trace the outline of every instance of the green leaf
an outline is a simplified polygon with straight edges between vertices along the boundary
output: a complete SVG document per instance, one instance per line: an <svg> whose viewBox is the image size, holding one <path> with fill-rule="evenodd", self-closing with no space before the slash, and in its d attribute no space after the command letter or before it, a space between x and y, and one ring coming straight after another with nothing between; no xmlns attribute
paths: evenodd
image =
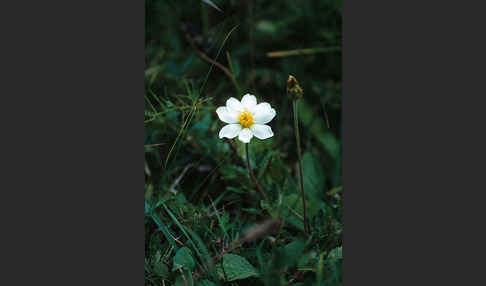
<svg viewBox="0 0 486 286"><path fill-rule="evenodd" d="M326 277L323 285L341 285L342 277L341 269L342 257L342 247L336 247L330 251L327 258L324 263L325 263L327 267L323 267L322 266L323 270L327 268L327 271L325 270L325 273L321 274L322 276Z"/></svg>
<svg viewBox="0 0 486 286"><path fill-rule="evenodd" d="M206 267L211 278L216 279L218 278L216 270L212 259L205 245L201 239L196 233L189 229L187 229L190 234L195 242L199 248L201 253L201 261L203 261L206 266Z"/></svg>
<svg viewBox="0 0 486 286"><path fill-rule="evenodd" d="M243 257L238 255L232 254L225 254L223 257L223 265L219 264L217 267L219 275L223 278L227 277L228 281L231 281L243 279L253 276L258 276L256 269ZM224 272L222 271L224 267Z"/></svg>
<svg viewBox="0 0 486 286"><path fill-rule="evenodd" d="M145 214L150 214L151 210L149 205L148 204L146 200L145 203Z"/></svg>
<svg viewBox="0 0 486 286"><path fill-rule="evenodd" d="M343 258L342 251L342 247L336 247L330 251L328 255L328 259L341 259Z"/></svg>
<svg viewBox="0 0 486 286"><path fill-rule="evenodd" d="M316 252L312 251L310 251L308 252L303 254L302 257L300 257L297 263L297 267L300 268L312 268L314 267L316 262L317 262L317 256Z"/></svg>
<svg viewBox="0 0 486 286"><path fill-rule="evenodd" d="M320 163L319 158L315 156L309 152L304 152L302 159L304 183L304 189L307 196L311 200L315 199L319 199L323 196L325 182L324 173L323 169Z"/></svg>
<svg viewBox="0 0 486 286"><path fill-rule="evenodd" d="M160 277L165 278L167 278L169 274L168 266L160 260L154 263L153 269L154 273Z"/></svg>
<svg viewBox="0 0 486 286"><path fill-rule="evenodd" d="M174 284L176 286L194 286L194 283L191 271L184 270L182 274L177 277ZM187 281L187 284L184 282Z"/></svg>
<svg viewBox="0 0 486 286"><path fill-rule="evenodd" d="M293 267L301 256L305 246L305 242L298 240L296 240L284 246L283 251L284 249L285 257L285 261L287 266L289 267Z"/></svg>
<svg viewBox="0 0 486 286"><path fill-rule="evenodd" d="M163 223L161 219L159 218L157 214L152 212L152 210L147 202L145 204L146 210L149 214L150 213L153 220L157 225L162 232L163 234L169 242L174 248L174 249L178 249L178 247L175 243L174 239L170 236L167 228Z"/></svg>
<svg viewBox="0 0 486 286"><path fill-rule="evenodd" d="M183 247L179 249L174 257L173 262L173 266L172 271L177 270L180 268L184 268L186 270L193 270L195 266L195 262L191 254L190 249L186 247Z"/></svg>
<svg viewBox="0 0 486 286"><path fill-rule="evenodd" d="M199 281L197 284L197 286L216 286L216 284L206 279L205 280Z"/></svg>
<svg viewBox="0 0 486 286"><path fill-rule="evenodd" d="M237 193L242 194L246 194L246 192L244 190L230 186L228 186L227 185L226 190Z"/></svg>
<svg viewBox="0 0 486 286"><path fill-rule="evenodd" d="M320 114L316 114L305 100L300 100L298 105L299 111L299 119L307 130L317 139L332 157L335 161L339 155L339 143L335 136L327 129L325 124L324 117Z"/></svg>
<svg viewBox="0 0 486 286"><path fill-rule="evenodd" d="M302 198L300 194L293 193L288 195L283 196L282 201L282 205L283 207L281 215L287 220L289 224L303 231L304 227L303 221L297 217L295 213L297 213L303 219L303 209ZM316 199L309 199L309 196L307 196L306 204L308 220L310 220L319 212L321 201ZM307 194L307 189L305 189L305 190Z"/></svg>

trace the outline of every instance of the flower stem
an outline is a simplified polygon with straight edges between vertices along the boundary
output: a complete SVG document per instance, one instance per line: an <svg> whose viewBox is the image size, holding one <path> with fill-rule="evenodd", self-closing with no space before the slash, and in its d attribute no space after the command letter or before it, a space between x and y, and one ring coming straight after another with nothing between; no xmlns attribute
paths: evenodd
<svg viewBox="0 0 486 286"><path fill-rule="evenodd" d="M304 188L303 180L302 161L301 155L300 136L299 132L298 115L298 109L297 107L298 99L293 98L292 102L293 102L294 124L296 139L297 144L298 162L300 181L300 186L303 206L304 228L306 234L310 233L309 232L309 228L307 220L306 211L306 202Z"/></svg>
<svg viewBox="0 0 486 286"><path fill-rule="evenodd" d="M268 199L263 191L256 178L251 167L250 162L248 147L249 144L247 142L245 145L246 151L247 165L249 173L250 176L257 188L260 193L264 199L268 204L270 203Z"/></svg>

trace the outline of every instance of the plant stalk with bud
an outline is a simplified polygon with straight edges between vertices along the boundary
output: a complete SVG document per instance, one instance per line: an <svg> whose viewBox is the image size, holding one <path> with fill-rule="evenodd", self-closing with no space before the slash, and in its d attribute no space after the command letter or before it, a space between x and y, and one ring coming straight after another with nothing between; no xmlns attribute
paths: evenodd
<svg viewBox="0 0 486 286"><path fill-rule="evenodd" d="M291 96L292 100L294 117L294 126L296 138L298 158L299 175L300 179L300 185L302 200L303 208L304 230L306 234L309 234L309 228L307 220L306 209L306 201L303 180L302 160L301 155L300 135L299 131L298 116L298 100L303 97L303 90L300 86L295 77L290 74L287 83L287 95Z"/></svg>

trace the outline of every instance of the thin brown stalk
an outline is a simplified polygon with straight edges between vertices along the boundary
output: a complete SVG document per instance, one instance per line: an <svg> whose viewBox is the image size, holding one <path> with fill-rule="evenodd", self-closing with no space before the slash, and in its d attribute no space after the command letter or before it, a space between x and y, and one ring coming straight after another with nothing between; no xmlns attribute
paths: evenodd
<svg viewBox="0 0 486 286"><path fill-rule="evenodd" d="M226 139L226 142L228 142L231 148L234 152L236 154L238 154L237 147L233 140L228 138L224 138Z"/></svg>
<svg viewBox="0 0 486 286"><path fill-rule="evenodd" d="M193 41L190 37L191 36L186 35L186 38L189 43L190 43L191 47L195 50L199 57L200 57L207 62L214 65L220 69L222 71L233 81L234 79L234 75L224 66L218 62L214 60L209 57L195 45Z"/></svg>
<svg viewBox="0 0 486 286"><path fill-rule="evenodd" d="M159 146L167 144L165 143L160 143L156 144L144 145L144 148L149 148Z"/></svg>
<svg viewBox="0 0 486 286"><path fill-rule="evenodd" d="M291 96L292 100L294 119L294 127L296 139L297 147L298 161L298 165L300 181L300 186L303 206L303 210L304 230L307 235L309 234L309 228L307 220L306 209L306 200L303 181L302 161L301 152L300 138L298 116L298 101L303 95L303 91L297 81L295 77L289 75L287 82L287 96Z"/></svg>
<svg viewBox="0 0 486 286"><path fill-rule="evenodd" d="M250 176L257 188L260 193L266 202L269 204L270 202L267 197L263 191L256 178L251 167L250 162L248 147L248 143L246 143L245 146L246 149L247 165L249 173Z"/></svg>
<svg viewBox="0 0 486 286"><path fill-rule="evenodd" d="M303 181L302 160L301 155L300 136L299 129L298 118L297 99L293 99L294 122L295 131L297 144L298 162L300 180L300 185L303 207L304 225L304 229L306 234L309 234L309 229L307 220L306 209L306 201Z"/></svg>

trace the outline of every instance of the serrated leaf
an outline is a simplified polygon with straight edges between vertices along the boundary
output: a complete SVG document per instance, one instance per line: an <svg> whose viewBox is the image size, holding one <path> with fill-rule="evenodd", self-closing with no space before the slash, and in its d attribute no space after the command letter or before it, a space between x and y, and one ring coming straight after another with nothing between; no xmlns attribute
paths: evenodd
<svg viewBox="0 0 486 286"><path fill-rule="evenodd" d="M185 270L193 270L195 266L195 262L191 254L191 253L190 249L186 247L183 247L179 249L174 257L172 271L178 270L178 269L182 268Z"/></svg>
<svg viewBox="0 0 486 286"><path fill-rule="evenodd" d="M242 177L244 178L248 175L248 171L245 169L241 167L229 164L225 165L218 169L222 176L221 178L224 180L238 179Z"/></svg>
<svg viewBox="0 0 486 286"><path fill-rule="evenodd" d="M243 279L253 276L258 276L258 273L254 267L243 257L238 255L232 254L225 254L223 257L223 265L219 264L217 265L218 274L224 279L226 273L227 281L231 281ZM222 271L224 267L224 272Z"/></svg>

